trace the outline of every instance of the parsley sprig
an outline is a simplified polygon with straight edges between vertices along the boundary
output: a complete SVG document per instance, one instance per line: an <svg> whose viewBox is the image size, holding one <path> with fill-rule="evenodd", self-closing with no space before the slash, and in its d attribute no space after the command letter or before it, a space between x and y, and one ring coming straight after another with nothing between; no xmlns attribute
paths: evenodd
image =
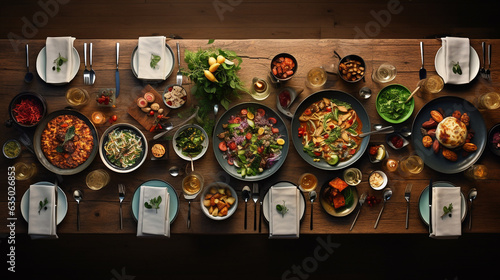
<svg viewBox="0 0 500 280"><path fill-rule="evenodd" d="M446 206L443 207L443 212L444 212L441 216L441 218L443 218L447 215L449 215L450 218L452 215L453 206L451 202L448 207Z"/></svg>
<svg viewBox="0 0 500 280"><path fill-rule="evenodd" d="M278 204L276 205L276 209L282 216L282 217L290 210L286 207L285 202L283 199L283 204Z"/></svg>
<svg viewBox="0 0 500 280"><path fill-rule="evenodd" d="M151 54L151 57L150 66L152 69L156 69L158 66L159 61L161 61L161 56L153 54Z"/></svg>
<svg viewBox="0 0 500 280"><path fill-rule="evenodd" d="M60 52L58 58L55 59L53 63L56 65L52 67L52 70L55 71L60 72L61 68L60 67L65 63L63 62L67 62L69 60L66 58L61 56Z"/></svg>
<svg viewBox="0 0 500 280"><path fill-rule="evenodd" d="M160 209L160 205L162 201L162 200L161 196L158 196L158 197L150 199L149 203L147 202L144 203L145 208L150 209L155 209L157 214L159 207Z"/></svg>
<svg viewBox="0 0 500 280"><path fill-rule="evenodd" d="M40 216L40 212L43 210L46 211L47 209L47 204L49 203L47 198L43 199L45 200L39 202L39 208L38 213Z"/></svg>

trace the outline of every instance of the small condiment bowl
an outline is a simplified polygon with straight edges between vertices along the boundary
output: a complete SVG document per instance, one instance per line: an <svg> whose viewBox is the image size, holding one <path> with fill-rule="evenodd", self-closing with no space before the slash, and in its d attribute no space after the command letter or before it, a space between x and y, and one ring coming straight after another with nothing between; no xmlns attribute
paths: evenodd
<svg viewBox="0 0 500 280"><path fill-rule="evenodd" d="M187 93L186 89L182 86L177 84L170 84L172 85L168 85L165 89L162 96L163 101L166 106L172 109L176 109L182 107L187 101ZM175 97L169 98L166 97L167 93L172 91L173 87L176 87L174 86L179 87L183 90L180 91L184 94L184 98L182 97L178 97L184 102L177 104L179 105L173 105L175 104L171 102L175 102L174 99L174 98L177 100L180 100Z"/></svg>
<svg viewBox="0 0 500 280"><path fill-rule="evenodd" d="M371 163L378 163L389 157L389 153L388 153L387 149L384 144L380 143L371 143L368 148L367 150L368 156L369 154L369 159ZM374 147L372 146L381 147L383 148L385 152L383 158L379 159L377 159L376 155L371 155L370 152L371 147Z"/></svg>
<svg viewBox="0 0 500 280"><path fill-rule="evenodd" d="M383 171L377 170L372 172L371 172L369 177L368 180L370 187L375 190L380 190L384 189L387 185L388 181L388 177L387 176ZM378 181L374 182L371 181L373 180L372 176L377 176L377 178L379 174L382 179L382 182L378 183Z"/></svg>
<svg viewBox="0 0 500 280"><path fill-rule="evenodd" d="M3 153L6 158L10 159L14 159L18 157L20 155L21 151L21 146L20 142L15 139L10 139L6 141L3 146ZM12 154L7 153L6 150L11 144L15 149Z"/></svg>
<svg viewBox="0 0 500 280"><path fill-rule="evenodd" d="M47 112L47 105L45 100L40 94L32 92L22 92L15 96L11 101L9 105L9 110L10 118L9 123L14 123L22 127L27 128L31 128L36 126L45 116ZM16 105L20 104L24 100L33 100L37 105L41 107L41 117L39 121L35 123L31 124L24 124L17 121L15 112L14 111Z"/></svg>
<svg viewBox="0 0 500 280"><path fill-rule="evenodd" d="M272 77L279 82L283 82L289 80L294 76L297 71L298 67L298 63L296 59L291 55L287 53L281 53L277 55L271 60L271 63L270 68ZM280 77L279 77L273 73L273 68L275 60L279 59L280 57L289 58L293 61L294 65L294 67L290 70L294 72L293 73L292 75L288 75L286 78Z"/></svg>
<svg viewBox="0 0 500 280"><path fill-rule="evenodd" d="M392 133L387 135L386 136L386 141L389 146L394 149L397 150L401 149L405 147L409 144L409 141L407 140L399 134L397 133ZM398 137L401 139L402 143L400 147L395 146L392 140L393 138L394 137Z"/></svg>

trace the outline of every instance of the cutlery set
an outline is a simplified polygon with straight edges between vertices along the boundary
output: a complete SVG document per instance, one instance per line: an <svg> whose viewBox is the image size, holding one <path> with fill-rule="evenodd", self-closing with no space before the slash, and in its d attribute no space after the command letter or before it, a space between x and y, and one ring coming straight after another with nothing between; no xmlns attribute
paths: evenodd
<svg viewBox="0 0 500 280"><path fill-rule="evenodd" d="M491 44L489 44L487 49L488 61L488 67L486 70L486 43L484 42L482 42L482 47L483 61L481 69L480 67L480 72L479 72L482 78L489 80L491 80L491 74L490 70L491 64Z"/></svg>
<svg viewBox="0 0 500 280"><path fill-rule="evenodd" d="M84 83L86 85L93 85L95 82L95 71L94 71L92 66L93 50L93 43L89 43L89 62L90 70L87 69L87 43L84 43L84 64L85 68L83 73Z"/></svg>
<svg viewBox="0 0 500 280"><path fill-rule="evenodd" d="M250 199L254 201L254 231L257 230L257 208L258 202L260 198L260 193L259 186L257 182L254 182L252 186L252 190L250 190L250 187L246 186L242 189L242 197L245 202L244 228L245 229L247 229L247 203ZM261 232L262 214L262 200L260 200L260 207L259 224L258 229L259 227L259 232Z"/></svg>

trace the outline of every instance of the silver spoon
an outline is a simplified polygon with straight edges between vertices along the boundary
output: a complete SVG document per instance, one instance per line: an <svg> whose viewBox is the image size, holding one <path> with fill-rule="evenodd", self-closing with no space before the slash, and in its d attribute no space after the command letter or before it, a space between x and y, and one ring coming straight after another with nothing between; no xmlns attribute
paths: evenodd
<svg viewBox="0 0 500 280"><path fill-rule="evenodd" d="M250 198L251 194L251 191L249 187L247 186L245 186L242 191L242 198L244 199L245 203L245 207L244 224L244 229L247 229L247 203Z"/></svg>
<svg viewBox="0 0 500 280"><path fill-rule="evenodd" d="M470 205L469 220L469 224L468 226L470 231L472 224L472 210L473 200L475 200L477 196L477 190L476 188L472 188L469 192L468 197L471 204Z"/></svg>
<svg viewBox="0 0 500 280"><path fill-rule="evenodd" d="M379 129L378 125L376 125L374 126L375 130L372 131L359 134L360 135L358 136L362 138L372 134L377 134L382 133L386 134L394 132L394 128L393 126L381 127Z"/></svg>
<svg viewBox="0 0 500 280"><path fill-rule="evenodd" d="M311 207L310 230L313 230L313 204L316 198L317 198L317 194L314 190L309 193L309 198L311 203Z"/></svg>
<svg viewBox="0 0 500 280"><path fill-rule="evenodd" d="M92 86L95 82L95 72L92 67L93 51L93 43L90 43L89 53L90 57L89 55L90 61L89 59L90 73L90 83Z"/></svg>
<svg viewBox="0 0 500 280"><path fill-rule="evenodd" d="M26 62L27 72L25 76L24 81L27 83L31 83L33 79L33 73L30 72L29 65L29 48L27 43L25 47L26 53Z"/></svg>
<svg viewBox="0 0 500 280"><path fill-rule="evenodd" d="M179 170L180 171L179 167L175 166L173 166L169 168L169 173L172 177L176 177L180 174Z"/></svg>
<svg viewBox="0 0 500 280"><path fill-rule="evenodd" d="M156 140L158 139L173 129L174 127L172 123L168 123L166 127L165 126L165 130L153 136L153 139Z"/></svg>
<svg viewBox="0 0 500 280"><path fill-rule="evenodd" d="M363 193L359 199L359 204L360 206L358 211L356 215L350 228L350 230L351 232L356 222L362 207L366 199L367 195L367 193Z"/></svg>
<svg viewBox="0 0 500 280"><path fill-rule="evenodd" d="M377 219L375 225L374 224L374 229L378 228L377 227L382 214L385 207L386 202L391 198L392 194L392 190L389 188L388 188L383 192L383 196L384 202Z"/></svg>
<svg viewBox="0 0 500 280"><path fill-rule="evenodd" d="M81 190L76 190L73 192L73 196L77 203L77 230L80 230L80 217L79 204L83 197L83 194Z"/></svg>
<svg viewBox="0 0 500 280"><path fill-rule="evenodd" d="M403 126L398 132L404 137L409 137L412 133L411 128L410 130L407 126Z"/></svg>
<svg viewBox="0 0 500 280"><path fill-rule="evenodd" d="M370 98L372 93L371 89L368 87L362 87L359 92L359 94L361 98L366 99Z"/></svg>
<svg viewBox="0 0 500 280"><path fill-rule="evenodd" d="M219 109L219 105L218 104L214 104L213 111L215 116L217 116L218 111Z"/></svg>

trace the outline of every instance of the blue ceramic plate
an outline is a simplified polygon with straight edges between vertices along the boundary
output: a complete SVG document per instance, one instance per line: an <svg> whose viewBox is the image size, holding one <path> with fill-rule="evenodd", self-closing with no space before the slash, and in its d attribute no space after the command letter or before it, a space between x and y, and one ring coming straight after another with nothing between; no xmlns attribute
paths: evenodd
<svg viewBox="0 0 500 280"><path fill-rule="evenodd" d="M266 178L272 175L281 167L285 160L289 149L289 139L286 126L282 118L272 109L262 104L248 102L250 103L241 103L231 108L223 114L216 124L214 133L213 134L213 142L215 157L220 165L228 174L237 179L245 181L258 181ZM263 173L257 175L242 177L237 171L236 167L229 164L223 156L223 153L219 150L218 146L221 140L216 136L221 133L224 132L223 125L228 123L229 118L233 115L239 114L240 110L249 108L250 107L257 109L261 108L265 110L267 118L273 117L278 121L273 127L278 128L283 140L285 140L285 144L283 145L281 158L270 168L263 171Z"/></svg>
<svg viewBox="0 0 500 280"><path fill-rule="evenodd" d="M411 142L418 155L422 158L427 166L439 172L449 174L453 174L461 172L465 170L475 163L481 156L486 146L487 136L487 131L484 120L480 112L467 100L453 96L443 96L432 100L422 107L415 118L412 128L412 138ZM471 142L477 145L477 151L468 154L464 156L461 149L457 151L458 160L454 162L448 160L443 157L441 153L435 154L431 148L427 148L423 146L422 141L423 136L420 130L423 123L429 120L431 110L443 109L445 117L451 116L455 110L468 114L470 118L470 127L475 133Z"/></svg>
<svg viewBox="0 0 500 280"><path fill-rule="evenodd" d="M57 225L60 224L67 214L68 206L67 198L63 190L58 186L57 203ZM21 213L26 222L29 222L29 213L30 191L29 187L24 194L21 200ZM55 184L48 182L43 181L33 184L36 185L41 185L52 186Z"/></svg>
<svg viewBox="0 0 500 280"><path fill-rule="evenodd" d="M134 193L132 201L132 209L133 215L136 221L138 218L139 205L140 197L140 188L143 186L167 188L169 195L170 200L169 201L169 220L171 224L174 221L178 213L179 205L179 199L177 193L173 187L168 183L164 181L160 180L153 179L143 183L138 187Z"/></svg>
<svg viewBox="0 0 500 280"><path fill-rule="evenodd" d="M363 105L355 98L349 94L338 90L324 90L315 93L309 96L301 102L296 111L292 120L291 127L291 131L293 143L299 155L308 163L317 168L325 170L338 170L343 169L353 164L362 156L366 149L370 140L370 136L364 137L356 154L350 159L339 163L335 165L330 165L323 160L316 162L307 153L303 151L302 138L298 138L298 129L300 125L299 117L310 105L324 98L335 99L350 103L361 121L362 125L362 132L369 132L371 127L369 117Z"/></svg>
<svg viewBox="0 0 500 280"><path fill-rule="evenodd" d="M422 192L420 195L419 200L419 213L421 218L426 225L429 225L429 214L430 216L429 207L429 186L427 186ZM467 207L465 198L462 192L461 193L461 209L462 221L465 219L467 211ZM452 183L444 181L433 182L433 187L456 187Z"/></svg>

